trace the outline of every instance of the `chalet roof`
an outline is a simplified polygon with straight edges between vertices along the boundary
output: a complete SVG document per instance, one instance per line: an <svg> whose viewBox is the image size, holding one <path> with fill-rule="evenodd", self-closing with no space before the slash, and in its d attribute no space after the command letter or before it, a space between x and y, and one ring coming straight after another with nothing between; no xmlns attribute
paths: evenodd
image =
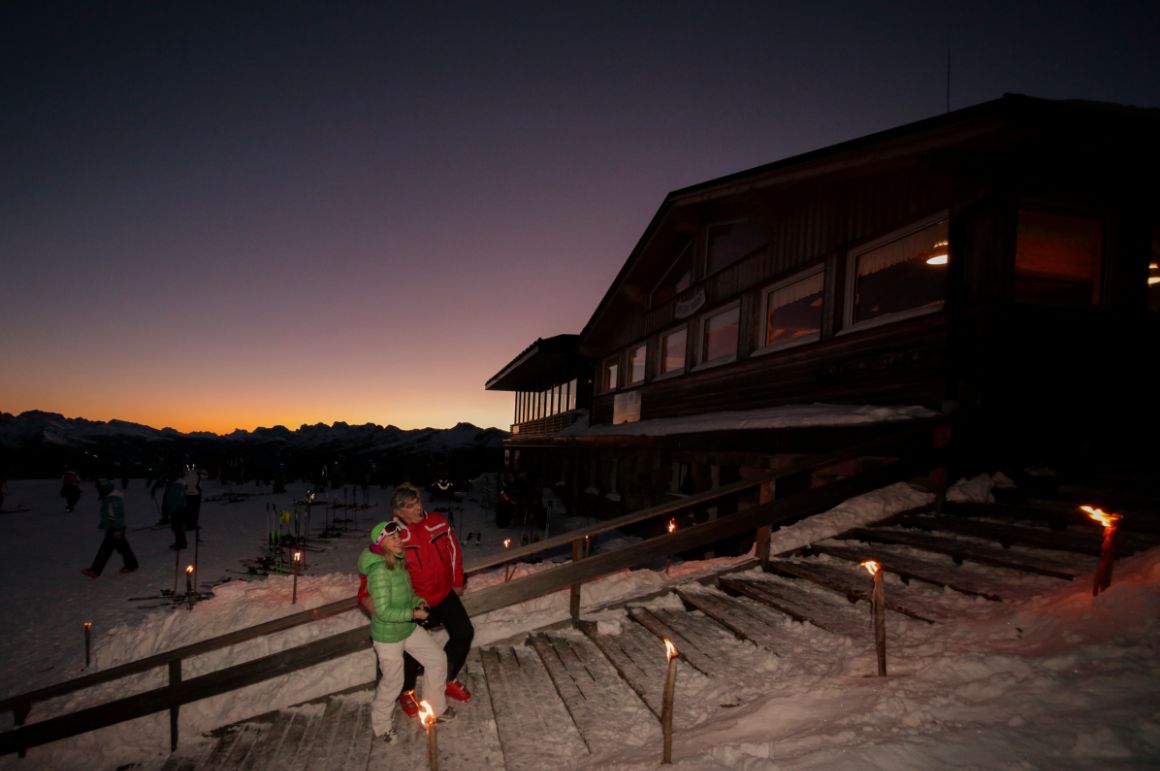
<svg viewBox="0 0 1160 771"><path fill-rule="evenodd" d="M508 364L485 383L486 390L507 391L534 391L543 390L587 373L587 361L579 353L579 336L575 334L561 334L547 339L539 338L520 353Z"/></svg>
<svg viewBox="0 0 1160 771"><path fill-rule="evenodd" d="M894 158L904 158L938 147L993 133L1006 126L1024 121L1064 126L1077 118L1132 117L1160 123L1160 110L1075 100L1055 101L1008 93L1001 98L812 151L672 191L666 197L580 334L581 351L612 306L622 286L627 284L650 243L668 223L675 211L690 205L848 170Z"/></svg>

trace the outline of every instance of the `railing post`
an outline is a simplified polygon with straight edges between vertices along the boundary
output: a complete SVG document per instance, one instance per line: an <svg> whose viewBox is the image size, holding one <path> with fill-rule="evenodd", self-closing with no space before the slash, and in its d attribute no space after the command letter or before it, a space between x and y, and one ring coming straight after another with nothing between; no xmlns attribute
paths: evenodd
<svg viewBox="0 0 1160 771"><path fill-rule="evenodd" d="M771 526L763 523L757 530L755 538L755 553L761 564L763 570L767 568L769 562L770 550ZM758 500L758 506L770 503L774 500L776 482L772 480L766 480L759 485Z"/></svg>
<svg viewBox="0 0 1160 771"><path fill-rule="evenodd" d="M180 704L176 703L176 688L180 683L182 678L181 673L181 660L177 659L169 663L169 679L170 695L174 702L169 710L171 742L171 752L176 751L178 744L178 723Z"/></svg>
<svg viewBox="0 0 1160 771"><path fill-rule="evenodd" d="M574 627L578 626L580 618L581 590L582 583L574 583L571 585L570 602L570 616ZM583 539L573 539L572 544L572 559L574 564L583 558Z"/></svg>
<svg viewBox="0 0 1160 771"><path fill-rule="evenodd" d="M14 725L18 728L24 725L32 705L30 701L24 701L15 705L13 709ZM22 746L18 753L18 757L23 758L26 756L26 749Z"/></svg>
<svg viewBox="0 0 1160 771"><path fill-rule="evenodd" d="M935 494L934 509L935 513L941 513L945 502L948 483L948 471L946 455L944 455L943 462L928 473L927 482L928 489ZM951 426L949 422L940 422L934 426L931 441L932 449L936 452L950 444Z"/></svg>

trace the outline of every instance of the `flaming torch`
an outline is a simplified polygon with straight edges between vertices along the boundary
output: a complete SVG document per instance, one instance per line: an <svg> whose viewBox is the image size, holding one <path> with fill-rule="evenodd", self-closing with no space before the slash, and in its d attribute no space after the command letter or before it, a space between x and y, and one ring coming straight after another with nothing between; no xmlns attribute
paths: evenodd
<svg viewBox="0 0 1160 771"><path fill-rule="evenodd" d="M880 564L873 560L868 560L860 563L873 576L872 605L872 621L874 627L879 676L886 676L887 672L886 663L885 608L884 584Z"/></svg>
<svg viewBox="0 0 1160 771"><path fill-rule="evenodd" d="M506 584L510 580L514 571L514 565L507 563L504 568L505 572L505 576L504 580ZM511 537L505 537L503 541L503 547L505 551L510 550L511 542Z"/></svg>
<svg viewBox="0 0 1160 771"><path fill-rule="evenodd" d="M301 564L302 555L301 551L297 550L293 552L293 559L294 567L292 589L292 604L296 604L297 588L297 579Z"/></svg>
<svg viewBox="0 0 1160 771"><path fill-rule="evenodd" d="M677 531L678 525L676 518L672 517L668 522L666 527L667 533L671 535ZM665 571L666 575L669 575L671 566L671 555L666 560L666 566Z"/></svg>
<svg viewBox="0 0 1160 771"><path fill-rule="evenodd" d="M186 598L187 606L191 609L194 601L193 586L193 576L194 568L192 564L187 566L185 570L186 584Z"/></svg>
<svg viewBox="0 0 1160 771"><path fill-rule="evenodd" d="M438 771L439 767L436 728L437 719L432 707L425 699L420 702L420 708L419 717L426 730L428 756L430 771Z"/></svg>
<svg viewBox="0 0 1160 771"><path fill-rule="evenodd" d="M85 664L86 668L90 665L91 659L91 635L92 621L83 621L85 648Z"/></svg>
<svg viewBox="0 0 1160 771"><path fill-rule="evenodd" d="M675 687L676 669L676 662L679 652L673 643L669 639L664 640L667 662L666 678L663 693L661 718L663 733L663 749L662 764L671 764L672 731L673 701Z"/></svg>
<svg viewBox="0 0 1160 771"><path fill-rule="evenodd" d="M1114 536L1122 515L1106 513L1100 509L1085 505L1080 507L1091 519L1100 523L1103 528L1103 536L1100 559L1093 580L1093 597L1097 596L1100 592L1109 588L1111 582L1114 557Z"/></svg>

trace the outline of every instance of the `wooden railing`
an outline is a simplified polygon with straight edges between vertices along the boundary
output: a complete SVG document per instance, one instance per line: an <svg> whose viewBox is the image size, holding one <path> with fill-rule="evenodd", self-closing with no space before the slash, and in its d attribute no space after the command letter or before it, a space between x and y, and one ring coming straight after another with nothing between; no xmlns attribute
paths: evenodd
<svg viewBox="0 0 1160 771"><path fill-rule="evenodd" d="M596 578L746 533L756 533L759 559L767 560L770 529L828 509L849 498L898 481L925 475L940 497L946 482L945 457L949 435L945 422L919 421L892 433L765 474L536 542L472 564L466 572L471 575L569 546L571 561L462 595L465 609L474 616L568 588L572 621L579 621L581 587ZM181 676L183 659L355 609L355 597L337 602L0 701L0 712L13 712L17 728L0 734L0 756L165 710L170 712L170 745L177 748L179 710L182 705L221 694L370 648L367 627L361 627L184 681ZM648 522L686 510L708 506L729 495L757 491L756 504L738 512L606 552L588 554L586 546L592 536ZM166 686L26 725L25 721L35 703L162 666L169 667L169 682ZM776 486L795 480L807 480L818 471L857 458L871 455L885 460L877 466L838 480L777 497Z"/></svg>

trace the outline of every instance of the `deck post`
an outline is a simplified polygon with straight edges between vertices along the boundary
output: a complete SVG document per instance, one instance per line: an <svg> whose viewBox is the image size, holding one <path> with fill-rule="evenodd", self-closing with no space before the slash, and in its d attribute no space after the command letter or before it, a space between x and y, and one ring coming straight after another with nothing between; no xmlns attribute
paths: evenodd
<svg viewBox="0 0 1160 771"><path fill-rule="evenodd" d="M928 489L935 495L933 512L942 513L944 501L945 503L948 481L948 467L945 461L930 471L927 478ZM931 446L936 452L949 444L951 435L951 426L949 422L940 422L934 426L931 441Z"/></svg>
<svg viewBox="0 0 1160 771"><path fill-rule="evenodd" d="M578 583L571 584L570 603L570 614L573 626L578 628L580 617L580 613L581 593L582 583ZM579 561L583 558L583 547L584 543L582 539L573 539L572 544L572 562L575 563Z"/></svg>
<svg viewBox="0 0 1160 771"><path fill-rule="evenodd" d="M769 565L771 528L769 524L763 524L757 529L755 537L755 552L763 570L767 569ZM776 481L772 480L766 480L759 485L758 494L758 506L774 501Z"/></svg>
<svg viewBox="0 0 1160 771"><path fill-rule="evenodd" d="M180 705L174 698L174 702L169 711L170 732L171 738L171 752L176 751L178 744L178 721ZM177 659L169 663L169 684L171 692L180 684L182 678L181 673L181 660Z"/></svg>

